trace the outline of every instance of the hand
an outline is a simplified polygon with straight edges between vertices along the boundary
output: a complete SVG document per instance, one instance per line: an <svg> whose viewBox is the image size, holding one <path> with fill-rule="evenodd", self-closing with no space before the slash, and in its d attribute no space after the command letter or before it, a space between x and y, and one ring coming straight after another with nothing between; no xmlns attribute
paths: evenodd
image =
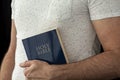
<svg viewBox="0 0 120 80"><path fill-rule="evenodd" d="M56 71L53 71L53 68L51 67L52 66L47 63L42 61L34 60L30 60L32 61L26 61L20 64L21 67L26 69L24 69L24 74L28 80L53 80L52 73Z"/></svg>

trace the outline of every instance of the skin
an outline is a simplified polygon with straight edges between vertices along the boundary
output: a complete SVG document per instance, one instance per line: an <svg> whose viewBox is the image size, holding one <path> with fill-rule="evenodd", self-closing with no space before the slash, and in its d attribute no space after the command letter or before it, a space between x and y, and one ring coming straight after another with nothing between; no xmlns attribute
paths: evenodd
<svg viewBox="0 0 120 80"><path fill-rule="evenodd" d="M11 79L13 68L14 70L15 60L15 56L16 42L16 31L14 21L12 21L12 25L11 34L11 39L9 48L3 60L1 68L1 75L0 80L13 80Z"/></svg>
<svg viewBox="0 0 120 80"><path fill-rule="evenodd" d="M1 70L0 72L0 78L1 76Z"/></svg>
<svg viewBox="0 0 120 80"><path fill-rule="evenodd" d="M20 64L21 67L24 68L24 73L26 77L27 80L107 80L112 79L118 77L120 77L120 70L119 65L120 67L120 36L120 17L113 17L115 18L110 18L99 20L92 21L93 25L94 28L104 49L104 52L100 54L84 60L74 63L62 65L49 65L48 63L41 61L34 60L30 61L26 61ZM10 48L7 53L3 61L1 70L2 74L2 80L11 80L11 74L14 67L14 63L15 53L14 53L16 45L16 40L15 35L16 31L13 29L15 29L13 24L12 28L13 28L12 34L12 38ZM6 76L3 75L8 75ZM11 49L12 47L12 51Z"/></svg>

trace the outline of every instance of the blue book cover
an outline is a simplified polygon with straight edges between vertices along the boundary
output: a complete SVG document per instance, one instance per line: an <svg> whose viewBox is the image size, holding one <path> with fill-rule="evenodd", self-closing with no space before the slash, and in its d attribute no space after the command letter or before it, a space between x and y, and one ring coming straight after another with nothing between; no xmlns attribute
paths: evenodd
<svg viewBox="0 0 120 80"><path fill-rule="evenodd" d="M29 61L30 60L42 60L48 62L50 64L64 64L68 63L67 57L65 52L65 48L64 50L60 37L60 36L57 29L53 29L55 30L52 30L45 32L44 33L33 36L30 37L22 40L24 47Z"/></svg>

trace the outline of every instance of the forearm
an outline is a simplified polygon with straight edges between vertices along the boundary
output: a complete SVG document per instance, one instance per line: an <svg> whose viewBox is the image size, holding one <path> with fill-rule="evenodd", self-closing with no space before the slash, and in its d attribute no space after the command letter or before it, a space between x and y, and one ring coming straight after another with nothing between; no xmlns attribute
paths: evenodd
<svg viewBox="0 0 120 80"><path fill-rule="evenodd" d="M0 76L1 78L1 69L0 71ZM1 80L2 79L0 79L0 80Z"/></svg>
<svg viewBox="0 0 120 80"><path fill-rule="evenodd" d="M15 62L15 58L16 44L17 40L16 39L16 31L15 27L14 20L12 20L11 34L11 38L9 48L3 60L1 70L1 79L4 80L11 80L11 78L14 66Z"/></svg>
<svg viewBox="0 0 120 80"><path fill-rule="evenodd" d="M118 68L120 65L119 63L120 61L118 52L110 51L106 52L105 52L101 54L90 58L82 61L70 64L64 65L55 66L56 70L56 74L53 75L57 75L55 76L62 78L62 80L96 80L111 79L117 77L118 77L118 73L115 73L118 71L115 71L119 69Z"/></svg>
<svg viewBox="0 0 120 80"><path fill-rule="evenodd" d="M15 55L12 53L7 53L2 63L1 70L1 80L11 80L11 78L14 66L15 62Z"/></svg>

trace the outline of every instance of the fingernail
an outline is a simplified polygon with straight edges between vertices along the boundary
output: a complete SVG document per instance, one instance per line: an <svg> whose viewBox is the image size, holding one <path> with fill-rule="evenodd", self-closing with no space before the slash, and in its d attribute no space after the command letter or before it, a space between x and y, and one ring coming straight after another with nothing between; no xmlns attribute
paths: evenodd
<svg viewBox="0 0 120 80"><path fill-rule="evenodd" d="M23 67L27 61L26 61L22 63L20 63L20 67Z"/></svg>
<svg viewBox="0 0 120 80"><path fill-rule="evenodd" d="M19 65L21 68L24 64L25 63L20 63Z"/></svg>

